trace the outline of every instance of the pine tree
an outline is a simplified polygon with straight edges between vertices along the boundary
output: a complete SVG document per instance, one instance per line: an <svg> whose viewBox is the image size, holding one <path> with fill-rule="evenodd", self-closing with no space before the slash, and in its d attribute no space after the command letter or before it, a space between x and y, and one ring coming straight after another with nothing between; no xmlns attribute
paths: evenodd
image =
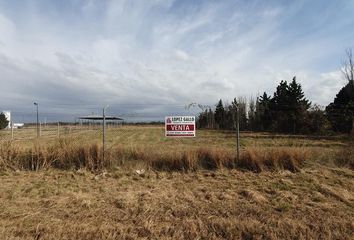
<svg viewBox="0 0 354 240"><path fill-rule="evenodd" d="M300 84L296 82L296 78L295 76L290 84L285 81L281 81L277 88L271 101L271 105L272 115L275 121L274 120L273 128L278 131L282 132L291 133L298 133L303 125L306 117L306 113L309 108L311 104L305 97L304 93Z"/></svg>
<svg viewBox="0 0 354 240"><path fill-rule="evenodd" d="M254 131L256 128L256 104L253 98L251 98L249 102L248 119L249 126L249 130Z"/></svg>
<svg viewBox="0 0 354 240"><path fill-rule="evenodd" d="M339 132L346 133L350 133L353 129L354 119L354 82L350 79L346 86L341 89L336 96L333 102L329 104L326 108L326 112L328 119L331 123L333 130Z"/></svg>
<svg viewBox="0 0 354 240"><path fill-rule="evenodd" d="M4 113L0 113L0 130L5 128L7 127L9 122L6 117Z"/></svg>
<svg viewBox="0 0 354 240"><path fill-rule="evenodd" d="M311 104L305 97L304 93L300 84L296 82L296 76L294 76L292 82L289 84L288 89L288 93L289 97L288 99L289 107L288 105L289 109L290 125L292 122L292 132L295 133L299 132L299 131L305 124L306 113L309 108L310 108Z"/></svg>
<svg viewBox="0 0 354 240"><path fill-rule="evenodd" d="M282 80L277 87L272 100L274 106L273 106L276 111L286 111L288 108L289 102L288 85L287 81Z"/></svg>
<svg viewBox="0 0 354 240"><path fill-rule="evenodd" d="M224 124L225 112L223 104L221 98L216 106L214 118L215 118L215 121L219 128L222 129L224 128Z"/></svg>
<svg viewBox="0 0 354 240"><path fill-rule="evenodd" d="M235 113L233 109L233 106L231 105L227 105L225 106L225 110L224 125L223 123L224 129L230 129L228 130L234 129L234 125L235 125L234 123L235 119L234 117Z"/></svg>
<svg viewBox="0 0 354 240"><path fill-rule="evenodd" d="M288 112L289 110L289 98L288 85L287 81L282 80L278 86L277 87L273 97L271 100L271 110L273 118L272 125L273 130L275 130L281 132L289 132Z"/></svg>
<svg viewBox="0 0 354 240"><path fill-rule="evenodd" d="M269 131L272 122L271 105L271 97L266 94L268 93L264 92L262 96L260 96L257 106L256 115L258 116L259 120L260 123L258 124L260 125L259 130L264 131Z"/></svg>

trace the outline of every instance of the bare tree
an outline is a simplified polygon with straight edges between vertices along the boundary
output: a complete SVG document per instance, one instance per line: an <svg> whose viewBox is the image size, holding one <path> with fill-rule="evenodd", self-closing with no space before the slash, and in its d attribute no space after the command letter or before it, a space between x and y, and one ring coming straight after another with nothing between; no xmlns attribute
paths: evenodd
<svg viewBox="0 0 354 240"><path fill-rule="evenodd" d="M342 65L343 65L342 69L342 73L344 74L345 79L354 84L354 62L352 53L352 49L351 48L347 48L349 49L346 49L346 58L343 62Z"/></svg>

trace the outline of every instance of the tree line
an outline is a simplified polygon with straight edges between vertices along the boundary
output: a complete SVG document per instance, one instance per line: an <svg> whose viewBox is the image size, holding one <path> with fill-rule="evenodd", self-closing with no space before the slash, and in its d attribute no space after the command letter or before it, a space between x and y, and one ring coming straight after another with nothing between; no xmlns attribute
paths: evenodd
<svg viewBox="0 0 354 240"><path fill-rule="evenodd" d="M349 81L338 93L332 102L324 109L315 104L313 105L305 96L300 83L298 83L295 76L290 82L282 80L276 88L274 94L270 95L265 92L260 96L255 99L247 99L242 97L234 98L230 104L224 104L220 98L214 110L210 107L203 110L199 115L197 119L197 125L199 128L218 129L235 129L236 119L238 119L241 131L262 131L286 133L299 134L326 134L330 132L347 133L354 132L354 62L351 49L346 51L347 59L344 63L342 69L345 79Z"/></svg>

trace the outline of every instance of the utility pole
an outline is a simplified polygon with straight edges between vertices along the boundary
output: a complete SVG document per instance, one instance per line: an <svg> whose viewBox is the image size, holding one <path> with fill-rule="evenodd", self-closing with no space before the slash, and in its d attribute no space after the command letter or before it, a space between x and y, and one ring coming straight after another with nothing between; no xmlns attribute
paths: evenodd
<svg viewBox="0 0 354 240"><path fill-rule="evenodd" d="M37 119L36 123L37 133L37 137L38 139L40 134L39 129L39 118L38 105L40 105L36 102L34 102L34 105L36 105L36 111Z"/></svg>
<svg viewBox="0 0 354 240"><path fill-rule="evenodd" d="M110 105L106 105L103 109L103 116L102 114L103 120L103 136L102 140L103 146L103 150L102 154L103 160L102 162L106 161L105 160L105 111L109 106Z"/></svg>

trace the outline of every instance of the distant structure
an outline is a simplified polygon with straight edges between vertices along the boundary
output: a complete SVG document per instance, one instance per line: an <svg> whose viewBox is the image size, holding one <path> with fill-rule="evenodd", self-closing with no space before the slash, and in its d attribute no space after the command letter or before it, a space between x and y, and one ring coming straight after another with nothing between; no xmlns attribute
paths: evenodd
<svg viewBox="0 0 354 240"><path fill-rule="evenodd" d="M103 120L103 116L101 115L91 115L87 116L82 116L78 117L78 119L83 120L101 120L101 121ZM118 117L110 116L105 116L105 120L122 121L123 119Z"/></svg>
<svg viewBox="0 0 354 240"><path fill-rule="evenodd" d="M90 122L93 123L101 123L103 120L103 116L101 115L90 115L86 116L82 116L78 117L79 121L81 126L86 120L86 123L90 124ZM118 117L112 116L108 116L108 115L104 117L106 122L120 122L125 120L123 119Z"/></svg>
<svg viewBox="0 0 354 240"><path fill-rule="evenodd" d="M18 128L22 128L24 125L24 123L13 123L12 122L11 118L11 111L2 111L2 114L3 112L8 122L7 130L8 129L12 129L10 128L13 127L14 129ZM11 122L12 123L12 126L11 126Z"/></svg>

